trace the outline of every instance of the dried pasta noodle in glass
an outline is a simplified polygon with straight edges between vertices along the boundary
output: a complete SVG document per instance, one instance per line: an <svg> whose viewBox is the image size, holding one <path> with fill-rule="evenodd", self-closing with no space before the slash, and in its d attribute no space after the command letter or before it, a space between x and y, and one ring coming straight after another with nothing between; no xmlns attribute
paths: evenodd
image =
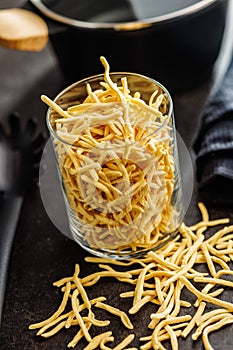
<svg viewBox="0 0 233 350"><path fill-rule="evenodd" d="M168 92L158 83L146 77L130 73L110 73L108 64L104 57L100 57L105 69L105 74L81 81L68 88L53 101L43 94L42 99L50 108L48 112L48 125L52 135L62 180L63 190L72 234L75 240L88 250L99 255L127 258L160 246L176 235L181 224L183 215L182 195L176 146L172 105Z"/></svg>

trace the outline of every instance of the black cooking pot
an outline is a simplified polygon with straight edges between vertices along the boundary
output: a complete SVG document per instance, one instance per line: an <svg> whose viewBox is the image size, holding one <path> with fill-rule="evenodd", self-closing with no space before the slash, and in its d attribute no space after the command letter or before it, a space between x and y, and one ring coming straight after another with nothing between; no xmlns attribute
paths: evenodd
<svg viewBox="0 0 233 350"><path fill-rule="evenodd" d="M110 65L111 71L126 71L140 73L154 78L162 83L172 92L179 92L193 87L202 82L209 77L220 50L224 29L228 4L229 0L112 0L32 0L26 7L39 12L46 20L48 24L51 43L57 56L68 83L95 74L103 72L103 68L99 60L100 55L105 56Z"/></svg>

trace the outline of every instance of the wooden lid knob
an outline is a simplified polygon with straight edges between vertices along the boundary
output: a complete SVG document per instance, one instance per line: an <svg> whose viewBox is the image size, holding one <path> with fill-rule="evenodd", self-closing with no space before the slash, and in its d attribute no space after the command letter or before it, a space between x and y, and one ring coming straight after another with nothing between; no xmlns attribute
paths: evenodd
<svg viewBox="0 0 233 350"><path fill-rule="evenodd" d="M41 51L46 45L48 41L48 28L46 22L40 17L32 12L23 9L15 8L11 8L13 9L0 10L0 45L8 48L13 49L27 51Z"/></svg>

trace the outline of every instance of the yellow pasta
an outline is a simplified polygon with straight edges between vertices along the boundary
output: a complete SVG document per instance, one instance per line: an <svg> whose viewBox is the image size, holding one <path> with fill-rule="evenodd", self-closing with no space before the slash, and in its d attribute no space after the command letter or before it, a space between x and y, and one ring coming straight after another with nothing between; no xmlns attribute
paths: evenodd
<svg viewBox="0 0 233 350"><path fill-rule="evenodd" d="M225 325L233 323L233 317L231 316L226 316L216 323L212 325L207 326L204 330L203 333L202 337L204 346L205 346L205 349L212 350L214 350L212 346L210 344L208 339L208 335L209 333L217 330Z"/></svg>
<svg viewBox="0 0 233 350"><path fill-rule="evenodd" d="M89 310L91 308L91 304L88 297L86 292L78 276L80 269L79 265L77 263L75 266L75 271L73 279L77 288L77 289L81 295L86 306Z"/></svg>
<svg viewBox="0 0 233 350"><path fill-rule="evenodd" d="M82 348L87 350L96 349L107 350L134 349L135 345L139 350L165 349L164 341L169 341L173 350L179 350L179 338L192 337L193 341L201 339L206 350L212 349L208 335L213 332L233 322L233 303L224 300L224 288L233 288L233 283L223 277L233 275L229 265L231 251L228 247L228 236L231 241L232 224L219 229L206 239L203 232L215 222L218 226L227 222L226 218L217 220L210 220L207 209L202 202L198 204L202 217L201 224L191 225L192 229L183 223L180 232L180 237L155 251L151 251L141 258L135 258L129 261L123 261L94 257L87 257L85 261L97 265L98 271L83 277L79 278L79 265L75 264L75 270L72 276L68 276L54 282L54 286L60 289L63 294L62 301L56 312L46 320L30 326L29 329L38 329L37 335L46 338L54 336L62 329L77 328L76 334L67 346L71 348L79 347L80 342L82 342ZM127 311L108 304L104 296L98 296L92 300L88 298L88 287L98 283L100 278L114 278L119 284L124 283L130 288L126 291L120 294L118 298L131 298L131 305ZM135 315L150 303L150 319L147 325L148 332L137 340L133 332L134 326L128 315ZM111 318L115 315L120 318L124 326L130 333L122 340L114 338L114 330L111 330ZM101 308L109 312L109 320L97 319L95 315L96 308ZM189 300L182 300L181 296L184 289L188 290L193 297ZM207 271L201 272L196 269L201 262L205 267ZM108 327L106 332L99 333L99 327ZM226 247L218 247L220 238L222 243L227 243ZM196 281L205 285L200 290L197 286ZM132 342L133 346L129 349L128 345ZM118 266L121 271L116 270Z"/></svg>
<svg viewBox="0 0 233 350"><path fill-rule="evenodd" d="M126 313L119 309L109 305L101 302L97 302L95 306L99 308L101 308L115 315L120 317L121 320L125 327L127 327L129 329L133 329L133 326L129 318Z"/></svg>
<svg viewBox="0 0 233 350"><path fill-rule="evenodd" d="M73 311L71 311L67 313L60 316L59 316L55 319L49 323L43 326L40 329L37 333L37 335L41 335L44 334L45 331L58 323L64 319L69 319L70 315L74 314L71 312ZM66 324L65 322L64 327Z"/></svg>
<svg viewBox="0 0 233 350"><path fill-rule="evenodd" d="M77 333L73 338L71 342L69 342L67 346L68 348L72 348L76 347L76 346L81 339L82 339L84 335L81 329L80 329ZM91 326L91 323L87 323L85 326L87 330L89 330Z"/></svg>
<svg viewBox="0 0 233 350"><path fill-rule="evenodd" d="M129 345L133 340L135 336L133 335L135 334L131 334L129 335L121 342L115 347L114 346L113 350L123 350L127 349L125 347Z"/></svg>
<svg viewBox="0 0 233 350"><path fill-rule="evenodd" d="M139 275L135 289L135 293L133 303L134 305L140 300L143 293L143 282L146 274L149 270L155 266L155 265L156 264L152 263L148 265L142 270L142 271Z"/></svg>
<svg viewBox="0 0 233 350"><path fill-rule="evenodd" d="M32 329L40 328L48 324L52 321L54 321L58 316L59 318L60 314L64 311L70 292L70 283L69 281L66 285L66 288L63 297L62 301L57 311L50 317L46 320L35 324L30 325L29 328Z"/></svg>
<svg viewBox="0 0 233 350"><path fill-rule="evenodd" d="M171 201L175 183L174 139L171 132L171 120L167 110L168 96L159 86L149 94L147 103L142 99L140 91L131 93L128 86L127 78L123 77L119 84L114 83L110 76L110 67L105 58L100 58L104 68L104 81L100 83L101 88L94 90L88 82L86 86L87 96L84 101L75 103L75 88L66 95L60 97L54 102L43 94L41 98L50 108L51 125L57 136L54 140L54 145L63 180L66 195L70 208L76 217L78 229L81 233L84 244L93 249L115 250L116 254L127 254L144 249L148 250L162 242L168 240L167 233L177 231L181 220L179 211ZM68 100L72 94L72 101Z"/></svg>
<svg viewBox="0 0 233 350"><path fill-rule="evenodd" d="M200 318L202 314L203 313L206 306L206 304L205 302L201 302L195 314L192 318L191 320L186 327L182 332L181 335L185 338L192 330L193 329Z"/></svg>
<svg viewBox="0 0 233 350"><path fill-rule="evenodd" d="M193 340L197 340L198 337L202 334L204 329L209 325L212 324L216 324L216 322L226 317L231 317L231 314L230 314L225 311L226 312L221 312L221 314L217 313L213 316L208 318L205 322L198 322L196 323L200 325L198 327L195 332L194 334L193 332L192 338ZM214 310L217 311L219 310Z"/></svg>
<svg viewBox="0 0 233 350"><path fill-rule="evenodd" d="M92 339L85 324L83 319L80 314L78 309L77 298L79 292L76 288L72 295L72 307L77 320L80 327L87 341L90 342Z"/></svg>
<svg viewBox="0 0 233 350"><path fill-rule="evenodd" d="M94 337L90 342L84 349L85 350L93 350L97 348L103 339L107 338L111 336L112 332L109 331L109 332L102 333Z"/></svg>

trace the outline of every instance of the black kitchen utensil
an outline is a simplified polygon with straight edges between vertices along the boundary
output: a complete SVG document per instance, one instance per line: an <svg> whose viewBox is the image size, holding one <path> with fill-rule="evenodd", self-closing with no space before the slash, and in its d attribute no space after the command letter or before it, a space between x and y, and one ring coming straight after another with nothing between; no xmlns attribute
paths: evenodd
<svg viewBox="0 0 233 350"><path fill-rule="evenodd" d="M41 133L37 133L37 119L28 119L26 125L23 129L18 113L11 113L8 118L9 130L0 123L0 215L1 219L0 234L0 323L2 311L7 277L8 264L17 224L24 197L27 192L37 185L39 170L39 164L42 153L42 147L46 137Z"/></svg>

